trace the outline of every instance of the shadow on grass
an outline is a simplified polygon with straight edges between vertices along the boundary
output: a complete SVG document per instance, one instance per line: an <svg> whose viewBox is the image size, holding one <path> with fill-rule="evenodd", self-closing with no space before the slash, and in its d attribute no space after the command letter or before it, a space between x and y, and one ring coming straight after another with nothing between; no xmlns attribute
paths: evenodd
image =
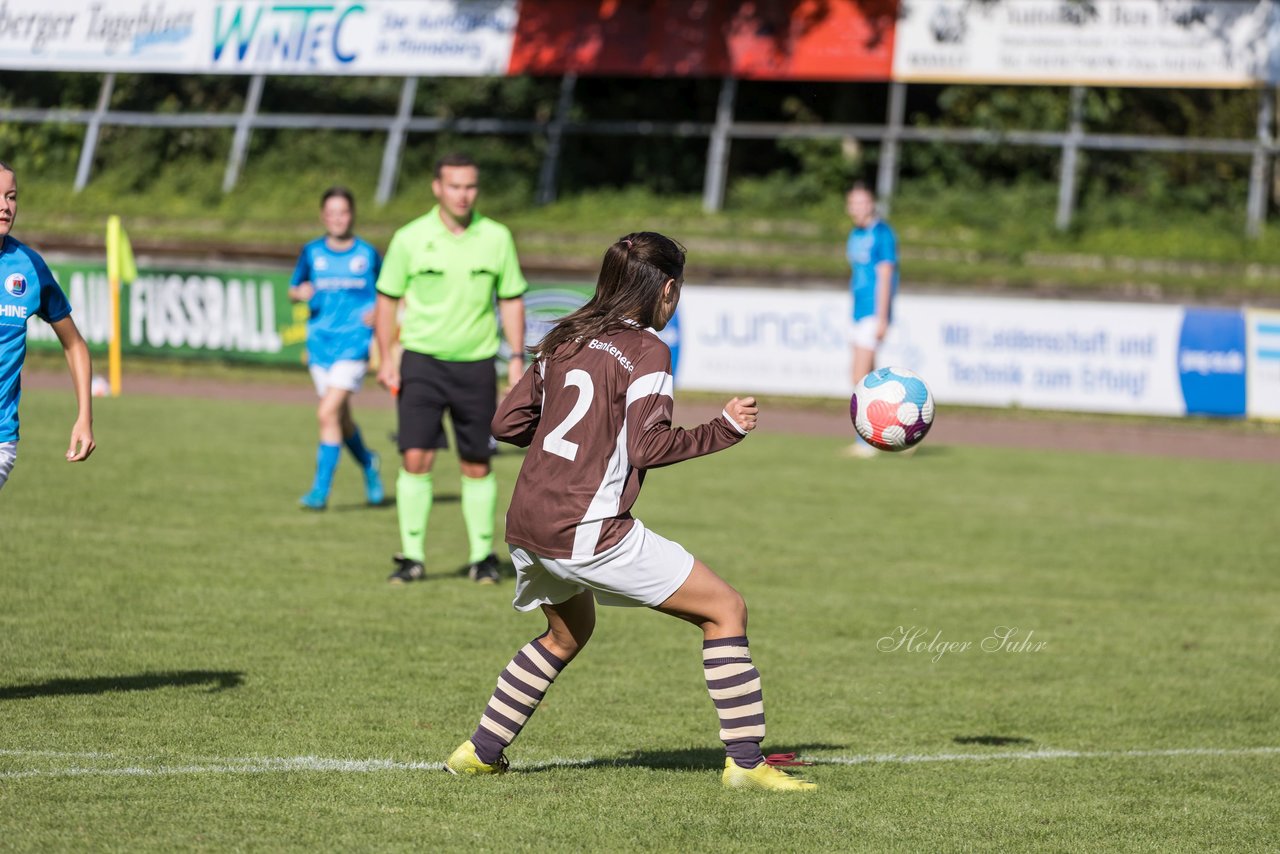
<svg viewBox="0 0 1280 854"><path fill-rule="evenodd" d="M182 687L209 684L209 694L238 687L244 682L244 673L236 671L168 671L127 676L102 677L71 679L59 679L26 685L0 686L0 700L11 700L50 696L99 694L117 692L151 690L170 687Z"/></svg>
<svg viewBox="0 0 1280 854"><path fill-rule="evenodd" d="M518 769L523 774L557 770L562 768L629 767L659 770L696 771L718 770L724 768L725 754L723 748L700 748L640 750L612 758L565 762L531 763ZM821 743L785 745L787 752L794 751L797 755L797 759L804 760L806 750L821 751L841 749L846 746Z"/></svg>
<svg viewBox="0 0 1280 854"><path fill-rule="evenodd" d="M1034 743L1032 739L1021 737L990 735L979 735L975 736L957 736L952 739L955 744L974 744L990 746L1025 745L1029 745Z"/></svg>
<svg viewBox="0 0 1280 854"><path fill-rule="evenodd" d="M910 453L904 452L881 452L877 458L886 458L896 462L909 462L924 457L932 458L949 456L953 455L958 448L952 445L931 443L927 440L913 448Z"/></svg>
<svg viewBox="0 0 1280 854"><path fill-rule="evenodd" d="M384 497L382 503L376 504L354 500L349 503L333 503L327 508L328 512L364 512L369 511L373 512L396 508L396 502L395 495ZM434 504L460 504L460 496L456 494L437 495L433 499Z"/></svg>
<svg viewBox="0 0 1280 854"><path fill-rule="evenodd" d="M430 581L459 580L470 583L471 586L484 589L492 588L496 590L504 590L507 583L514 581L516 574L513 564L509 561L498 560L497 569L499 580L496 584L492 582L476 583L470 579L470 564L466 564L452 568L441 568L431 562L427 562L424 580ZM406 586L421 587L421 583L415 582L408 585L390 585L394 587Z"/></svg>

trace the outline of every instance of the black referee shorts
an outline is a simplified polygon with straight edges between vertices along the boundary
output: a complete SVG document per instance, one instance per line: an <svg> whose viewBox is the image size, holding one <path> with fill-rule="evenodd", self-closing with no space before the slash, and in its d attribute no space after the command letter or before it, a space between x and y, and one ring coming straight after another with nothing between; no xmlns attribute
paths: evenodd
<svg viewBox="0 0 1280 854"><path fill-rule="evenodd" d="M447 409L452 421L460 459L471 462L487 461L496 453L497 445L491 434L491 423L497 408L497 380L495 358L472 362L451 362L405 349L401 362L401 385L398 397L398 440L401 453L413 449L429 450L447 447L447 437L443 428L443 416Z"/></svg>

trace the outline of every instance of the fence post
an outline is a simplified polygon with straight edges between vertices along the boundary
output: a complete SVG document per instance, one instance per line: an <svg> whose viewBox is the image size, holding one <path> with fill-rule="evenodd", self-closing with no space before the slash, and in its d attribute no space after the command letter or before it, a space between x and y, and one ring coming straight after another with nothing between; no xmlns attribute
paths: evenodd
<svg viewBox="0 0 1280 854"><path fill-rule="evenodd" d="M1077 85L1070 88L1069 125L1068 133L1063 142L1058 200L1055 222L1058 231L1064 231L1069 228L1073 217L1079 146L1083 132L1083 109L1085 88Z"/></svg>
<svg viewBox="0 0 1280 854"><path fill-rule="evenodd" d="M718 101L715 124L710 137L704 181L703 210L710 213L719 212L723 207L726 185L730 144L730 133L733 123L737 80L731 76L727 76L723 79Z"/></svg>
<svg viewBox="0 0 1280 854"><path fill-rule="evenodd" d="M251 77L243 111L237 123L222 187L224 193L230 192L236 184L246 155L253 122L257 114L264 85L264 75L256 74Z"/></svg>
<svg viewBox="0 0 1280 854"><path fill-rule="evenodd" d="M880 215L886 217L890 214L892 198L896 188L898 169L897 165L900 133L905 119L905 109L906 83L893 81L890 85L888 110L885 131L882 137L876 187Z"/></svg>
<svg viewBox="0 0 1280 854"><path fill-rule="evenodd" d="M74 186L74 190L77 194L86 187L89 180L103 116L109 108L115 80L115 72L109 72L104 75L97 105L94 113L87 125L76 174Z"/></svg>
<svg viewBox="0 0 1280 854"><path fill-rule="evenodd" d="M547 146L541 166L536 199L538 205L550 204L557 199L558 168L565 124L572 108L577 76L575 72L569 71L562 77L558 101L555 114L547 129Z"/></svg>
<svg viewBox="0 0 1280 854"><path fill-rule="evenodd" d="M418 80L416 77L406 77L403 82L396 116L388 132L376 193L376 202L380 207L387 203L394 191L397 180L401 154L406 136L408 124L411 118Z"/></svg>
<svg viewBox="0 0 1280 854"><path fill-rule="evenodd" d="M1272 138L1271 128L1274 114L1274 91L1272 87L1260 87L1259 91L1259 106L1257 124L1257 138L1252 158L1247 209L1246 233L1248 237L1256 239L1261 236L1266 217L1268 176Z"/></svg>

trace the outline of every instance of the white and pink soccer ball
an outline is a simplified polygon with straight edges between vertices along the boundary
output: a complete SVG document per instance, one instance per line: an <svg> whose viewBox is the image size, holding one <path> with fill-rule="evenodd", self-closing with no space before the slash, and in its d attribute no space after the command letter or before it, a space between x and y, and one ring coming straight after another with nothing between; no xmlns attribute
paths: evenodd
<svg viewBox="0 0 1280 854"><path fill-rule="evenodd" d="M857 384L850 405L850 415L856 430L864 440L877 449L892 452L901 451L914 447L923 440L931 428L934 418L934 401L929 388L917 374L904 368L884 367L871 372Z"/></svg>

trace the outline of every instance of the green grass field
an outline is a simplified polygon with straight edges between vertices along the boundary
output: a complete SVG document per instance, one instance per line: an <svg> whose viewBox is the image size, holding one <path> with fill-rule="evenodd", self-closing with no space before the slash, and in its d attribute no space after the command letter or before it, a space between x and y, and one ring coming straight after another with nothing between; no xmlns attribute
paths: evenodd
<svg viewBox="0 0 1280 854"><path fill-rule="evenodd" d="M356 469L344 460L329 512L310 516L294 508L310 477L314 427L308 406L133 397L99 402L97 455L84 466L61 461L73 409L66 393L26 392L20 459L0 498L0 848L7 850L225 850L1138 851L1277 850L1280 836L1280 545L1275 529L1280 466L927 446L912 459L854 462L838 456L842 441L760 433L730 452L651 473L636 513L651 527L682 542L741 590L750 604L752 649L764 681L771 751L796 750L819 764L805 770L822 788L812 795L773 796L721 790L716 718L702 682L697 630L650 611L603 609L593 643L562 676L511 751L515 772L500 779L457 780L439 763L472 729L499 672L517 647L544 628L540 618L510 610L511 584L481 589L453 573L466 556L452 458L439 464L426 583L393 589L384 582L397 541L394 509L362 507ZM365 435L390 458L391 412L364 412ZM981 649L999 627L1016 627L1021 651ZM521 456L508 451L495 464L509 493ZM933 640L972 645L939 654L919 646ZM917 629L916 648L891 647Z"/></svg>

